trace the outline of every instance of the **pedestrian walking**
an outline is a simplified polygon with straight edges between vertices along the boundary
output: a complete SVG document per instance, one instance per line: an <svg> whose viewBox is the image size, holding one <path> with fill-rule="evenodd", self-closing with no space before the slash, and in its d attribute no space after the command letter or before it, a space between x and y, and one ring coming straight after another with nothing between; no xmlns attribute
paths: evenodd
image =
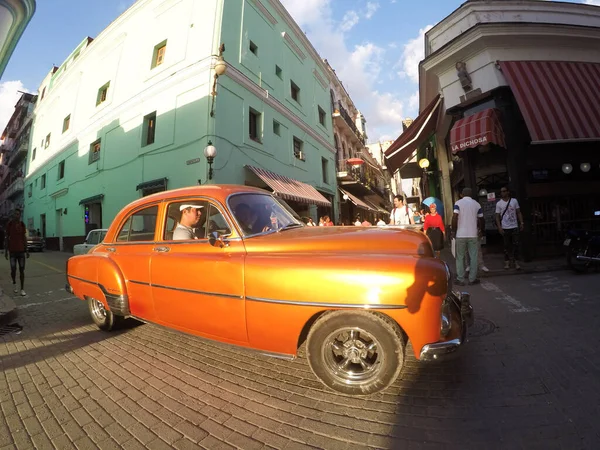
<svg viewBox="0 0 600 450"><path fill-rule="evenodd" d="M25 259L30 257L27 247L26 227L21 218L21 210L17 208L13 212L13 217L8 223L6 227L5 258L10 260L11 275L14 294L19 292L16 282L16 266L19 265L20 283L20 292L21 296L27 296L24 290L25 268Z"/></svg>
<svg viewBox="0 0 600 450"><path fill-rule="evenodd" d="M429 207L430 213L425 216L423 230L429 238L431 242L437 258L440 258L440 253L444 246L444 241L445 227L441 215L437 213L437 206L434 202Z"/></svg>
<svg viewBox="0 0 600 450"><path fill-rule="evenodd" d="M483 271L484 272L489 272L489 269L485 264L482 253L483 235L483 234L482 230L479 230L478 247L478 269ZM469 272L471 267L470 260L469 261L466 265L466 272Z"/></svg>
<svg viewBox="0 0 600 450"><path fill-rule="evenodd" d="M480 204L472 198L472 190L469 188L464 188L462 192L462 198L455 203L454 208L452 222L452 229L453 237L456 241L456 255L457 285L465 285L465 258L467 251L469 254L471 267L478 267L478 248L479 230L484 228L483 212ZM479 283L476 270L469 271L469 284L475 284Z"/></svg>
<svg viewBox="0 0 600 450"><path fill-rule="evenodd" d="M390 219L390 225L404 225L415 224L414 220L413 213L409 211L408 206L404 205L403 198L401 195L395 195L393 200L394 204L394 208L391 212Z"/></svg>
<svg viewBox="0 0 600 450"><path fill-rule="evenodd" d="M496 222L499 232L503 237L504 251L504 269L508 270L512 264L516 270L520 270L521 268L518 262L518 254L520 238L520 233L523 229L524 224L518 200L511 197L508 187L504 187L500 189L501 199L497 202L495 212Z"/></svg>

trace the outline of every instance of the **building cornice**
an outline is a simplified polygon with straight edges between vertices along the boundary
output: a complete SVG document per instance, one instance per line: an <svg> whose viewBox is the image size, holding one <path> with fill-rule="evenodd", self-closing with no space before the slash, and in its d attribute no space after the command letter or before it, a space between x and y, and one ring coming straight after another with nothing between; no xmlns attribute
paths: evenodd
<svg viewBox="0 0 600 450"><path fill-rule="evenodd" d="M452 65L454 61L448 62L449 58L458 52L485 40L481 45L486 48L490 47L490 40L498 39L498 45L506 44L506 40L515 37L527 45L529 38L542 37L548 40L548 46L553 40L565 44L567 39L590 39L600 41L600 28L571 25L540 23L481 23L474 26L423 60L420 65L426 72L445 62Z"/></svg>
<svg viewBox="0 0 600 450"><path fill-rule="evenodd" d="M11 24L9 29L4 38L0 38L0 78L19 40L34 14L36 8L36 4L35 0L0 0L0 10L5 9L12 17Z"/></svg>

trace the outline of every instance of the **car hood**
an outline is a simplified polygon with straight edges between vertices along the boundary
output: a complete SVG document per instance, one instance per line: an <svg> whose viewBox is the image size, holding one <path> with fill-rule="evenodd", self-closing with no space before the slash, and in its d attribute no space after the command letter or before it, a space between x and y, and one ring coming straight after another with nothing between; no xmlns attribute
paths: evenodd
<svg viewBox="0 0 600 450"><path fill-rule="evenodd" d="M304 253L323 252L328 253L399 254L433 256L431 245L426 236L422 232L394 228L378 227L349 227L306 227L281 231L252 237L245 240L245 244L247 252L291 252Z"/></svg>

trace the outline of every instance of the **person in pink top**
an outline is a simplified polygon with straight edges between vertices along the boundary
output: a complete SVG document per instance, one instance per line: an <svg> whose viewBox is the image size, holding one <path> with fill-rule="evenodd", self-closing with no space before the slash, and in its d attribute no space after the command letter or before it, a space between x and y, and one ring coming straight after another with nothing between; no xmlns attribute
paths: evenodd
<svg viewBox="0 0 600 450"><path fill-rule="evenodd" d="M437 258L440 258L440 252L444 247L444 241L445 227L441 215L437 213L437 207L435 203L431 203L429 210L429 214L425 215L423 230L429 238L431 242Z"/></svg>

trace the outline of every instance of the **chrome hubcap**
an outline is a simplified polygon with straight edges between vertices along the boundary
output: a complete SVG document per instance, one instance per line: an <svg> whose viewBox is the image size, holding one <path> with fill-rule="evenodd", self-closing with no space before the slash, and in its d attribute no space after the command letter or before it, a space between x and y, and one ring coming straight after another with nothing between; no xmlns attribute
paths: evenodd
<svg viewBox="0 0 600 450"><path fill-rule="evenodd" d="M345 384L362 384L370 381L378 375L384 356L381 352L381 346L374 336L364 330L355 327L336 330L328 336L323 346L323 355L326 366L333 376Z"/></svg>
<svg viewBox="0 0 600 450"><path fill-rule="evenodd" d="M97 318L103 322L106 318L106 311L103 305L100 301L94 299L92 302L92 314Z"/></svg>

